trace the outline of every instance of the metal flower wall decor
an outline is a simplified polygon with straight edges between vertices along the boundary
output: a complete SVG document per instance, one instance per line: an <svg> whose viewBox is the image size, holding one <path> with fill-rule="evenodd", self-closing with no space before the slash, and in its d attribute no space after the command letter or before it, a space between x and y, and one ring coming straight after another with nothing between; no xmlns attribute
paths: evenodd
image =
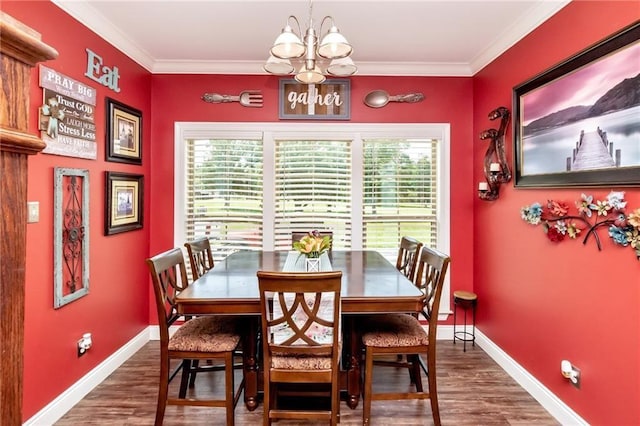
<svg viewBox="0 0 640 426"><path fill-rule="evenodd" d="M629 213L625 212L627 203L624 199L624 192L611 191L603 200L594 200L592 195L581 194L581 199L575 202L575 214L571 214L571 206L563 201L548 200L545 208L538 202L521 208L521 218L528 223L534 225L542 225L545 233L551 242L562 242L567 238L575 239L584 234L583 243L585 245L592 234L599 250L602 250L598 229L607 226L609 236L615 244L624 247L630 247L635 250L636 257L640 260L640 208L633 210Z"/></svg>

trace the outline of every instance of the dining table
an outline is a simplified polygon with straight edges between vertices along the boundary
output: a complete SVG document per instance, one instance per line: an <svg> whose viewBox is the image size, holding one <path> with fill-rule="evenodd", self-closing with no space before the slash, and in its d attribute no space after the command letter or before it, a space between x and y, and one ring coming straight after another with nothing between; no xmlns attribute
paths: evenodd
<svg viewBox="0 0 640 426"><path fill-rule="evenodd" d="M280 251L241 250L233 253L224 259L216 262L213 268L197 279L177 295L175 300L178 312L186 316L211 315L243 315L249 323L249 332L243 336L242 346L243 356L243 373L245 381L244 402L249 411L255 410L259 403L260 371L258 347L258 336L261 313L257 271L284 271L298 252ZM374 250L332 250L327 253L331 270L342 270L341 303L343 323L343 370L341 384L346 393L346 403L352 409L358 405L361 389L361 358L356 325L357 315L391 313L417 313L423 308L424 294L418 288L381 254Z"/></svg>

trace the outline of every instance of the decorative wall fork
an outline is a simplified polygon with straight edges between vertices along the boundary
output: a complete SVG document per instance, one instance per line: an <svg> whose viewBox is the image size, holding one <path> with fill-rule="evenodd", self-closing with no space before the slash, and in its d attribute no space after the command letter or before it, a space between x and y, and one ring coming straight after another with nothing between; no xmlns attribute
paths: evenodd
<svg viewBox="0 0 640 426"><path fill-rule="evenodd" d="M260 90L246 90L241 92L238 96L224 94L210 93L206 93L200 98L204 101L210 103L223 103L238 102L245 107L263 107L263 96Z"/></svg>

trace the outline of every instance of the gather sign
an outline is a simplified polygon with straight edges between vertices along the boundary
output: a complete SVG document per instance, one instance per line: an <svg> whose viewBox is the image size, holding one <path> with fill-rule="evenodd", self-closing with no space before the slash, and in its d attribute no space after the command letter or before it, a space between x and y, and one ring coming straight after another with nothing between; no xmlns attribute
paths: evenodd
<svg viewBox="0 0 640 426"><path fill-rule="evenodd" d="M320 84L304 84L292 79L281 79L279 91L279 119L314 119L337 120L348 120L350 116L350 80L344 79L330 79Z"/></svg>

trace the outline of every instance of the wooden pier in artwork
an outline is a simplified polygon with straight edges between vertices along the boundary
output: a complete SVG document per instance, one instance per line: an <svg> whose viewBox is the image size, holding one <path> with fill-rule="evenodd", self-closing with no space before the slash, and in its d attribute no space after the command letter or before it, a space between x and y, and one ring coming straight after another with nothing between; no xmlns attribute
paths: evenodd
<svg viewBox="0 0 640 426"><path fill-rule="evenodd" d="M567 157L566 167L567 171L571 171L596 169L620 166L621 149L616 150L614 155L613 143L609 141L606 132L602 130L598 127L595 131L587 132L582 130L578 141L573 151L572 157Z"/></svg>

